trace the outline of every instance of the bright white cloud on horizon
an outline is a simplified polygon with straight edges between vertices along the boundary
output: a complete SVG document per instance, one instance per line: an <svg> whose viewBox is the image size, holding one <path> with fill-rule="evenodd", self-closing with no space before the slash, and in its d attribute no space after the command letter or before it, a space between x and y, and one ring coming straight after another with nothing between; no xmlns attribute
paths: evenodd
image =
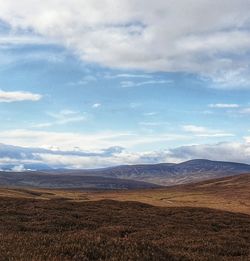
<svg viewBox="0 0 250 261"><path fill-rule="evenodd" d="M174 1L110 0L100 1L96 0L50 1L25 0L21 2L16 0L0 1L0 118L2 123L0 129L0 143L29 148L56 148L60 151L73 151L76 147L81 151L102 151L108 148L123 147L121 151L105 155L66 155L46 153L38 153L39 157L29 155L23 159L15 159L17 168L21 169L27 161L36 161L55 166L65 165L71 167L91 167L143 162L153 163L165 161L179 161L194 158L205 158L241 161L250 163L248 133L249 126L250 70L249 58L250 44L250 2L246 0L223 0L219 1L200 0ZM1 151L0 158L0 165L9 161L8 157ZM9 158L12 163L14 158Z"/></svg>

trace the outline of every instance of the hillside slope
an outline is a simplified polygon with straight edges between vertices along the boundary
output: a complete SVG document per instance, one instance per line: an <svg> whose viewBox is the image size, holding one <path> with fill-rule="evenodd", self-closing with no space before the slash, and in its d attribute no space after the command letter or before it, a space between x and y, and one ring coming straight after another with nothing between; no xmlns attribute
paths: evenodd
<svg viewBox="0 0 250 261"><path fill-rule="evenodd" d="M61 198L79 202L104 200L136 201L156 206L167 207L207 207L226 211L246 213L250 215L250 174L244 174L235 176L216 179L191 184L179 185L171 187L137 190L109 190L105 191L95 190L90 190L86 191L80 190L47 189L35 188L17 188L13 189L7 188L0 188L0 197L22 198L41 199L56 199Z"/></svg>
<svg viewBox="0 0 250 261"><path fill-rule="evenodd" d="M136 165L126 165L120 166L101 169L85 170L55 170L51 172L66 175L80 175L99 176L116 178L131 179L140 181L144 181L161 185L169 186L179 184L183 184L205 180L235 175L245 173L250 173L250 165L246 164L229 162L213 161L201 159L196 159L177 164L167 163L158 164Z"/></svg>
<svg viewBox="0 0 250 261"><path fill-rule="evenodd" d="M37 171L13 172L0 172L0 186L22 186L52 188L103 188L107 189L130 188L147 188L158 187L155 185L168 186L197 182L217 178L224 177L246 173L250 173L250 165L239 163L204 160L197 159L177 164L170 163L138 165L127 165L98 169L93 169L73 170L61 169Z"/></svg>
<svg viewBox="0 0 250 261"><path fill-rule="evenodd" d="M152 184L146 182L113 178L95 176L67 175L56 175L38 172L0 172L0 187L22 187L45 188L51 188L80 189L124 189L155 188L160 186Z"/></svg>
<svg viewBox="0 0 250 261"><path fill-rule="evenodd" d="M241 175L233 176L216 179L190 184L179 185L171 187L163 188L152 190L118 192L109 192L98 194L89 194L88 196L89 200L108 199L114 199L123 201L132 200L150 204L155 206L172 207L205 207L229 211L245 213L250 215L250 174L243 174Z"/></svg>

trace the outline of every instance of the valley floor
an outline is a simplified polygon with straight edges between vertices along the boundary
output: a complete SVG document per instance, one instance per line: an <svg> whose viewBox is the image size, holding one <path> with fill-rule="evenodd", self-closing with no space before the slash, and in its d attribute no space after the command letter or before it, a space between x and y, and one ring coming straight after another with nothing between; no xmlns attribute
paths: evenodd
<svg viewBox="0 0 250 261"><path fill-rule="evenodd" d="M239 213L250 214L250 174L245 174L243 175L235 176L196 183L186 185L182 185L160 189L123 190L88 190L79 191L81 190L64 190L42 189L16 189L0 188L0 197L24 198L41 199L47 200L50 199L61 199L70 200L78 202L106 200L131 201L135 201L161 207L203 207Z"/></svg>

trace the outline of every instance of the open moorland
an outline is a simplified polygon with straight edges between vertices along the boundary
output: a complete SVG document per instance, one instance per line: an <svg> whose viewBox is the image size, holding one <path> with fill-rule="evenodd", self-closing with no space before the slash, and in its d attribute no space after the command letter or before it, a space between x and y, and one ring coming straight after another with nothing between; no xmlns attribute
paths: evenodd
<svg viewBox="0 0 250 261"><path fill-rule="evenodd" d="M157 207L137 202L122 202L107 200L92 202L75 202L63 200L44 200L5 198L0 199L0 260L127 260L250 260L250 215L240 214L205 208L175 207L169 208Z"/></svg>
<svg viewBox="0 0 250 261"><path fill-rule="evenodd" d="M113 191L86 191L35 189L0 189L0 260L139 260L250 260L250 175L241 175L192 184L160 189Z"/></svg>
<svg viewBox="0 0 250 261"><path fill-rule="evenodd" d="M211 208L239 213L250 214L250 174L244 174L240 175L216 179L195 183L164 188L129 190L97 190L93 189L87 190L46 189L16 188L0 188L0 197L25 198L49 200L52 199L62 199L75 201L79 202L105 200L131 201L135 201L156 206L167 207L202 207Z"/></svg>

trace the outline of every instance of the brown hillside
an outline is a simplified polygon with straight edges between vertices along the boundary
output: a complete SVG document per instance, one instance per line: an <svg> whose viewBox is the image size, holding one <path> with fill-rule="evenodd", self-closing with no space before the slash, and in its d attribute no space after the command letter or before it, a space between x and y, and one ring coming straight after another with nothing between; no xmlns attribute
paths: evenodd
<svg viewBox="0 0 250 261"><path fill-rule="evenodd" d="M110 200L129 201L136 201L157 206L170 207L205 207L243 213L250 214L250 174L244 174L242 175L211 180L187 185L182 185L160 189L135 190L131 191L130 190L105 191L98 190L94 191L65 190L31 189L0 189L0 197L28 198L39 199L54 199L63 198L75 201L94 201L106 199Z"/></svg>

